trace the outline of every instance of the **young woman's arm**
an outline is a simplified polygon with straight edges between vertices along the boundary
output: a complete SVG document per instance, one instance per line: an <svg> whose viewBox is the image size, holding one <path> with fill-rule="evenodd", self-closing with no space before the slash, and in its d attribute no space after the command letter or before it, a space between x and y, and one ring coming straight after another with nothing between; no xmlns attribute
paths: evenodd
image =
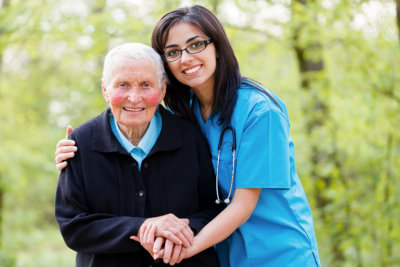
<svg viewBox="0 0 400 267"><path fill-rule="evenodd" d="M178 262L179 262L184 258L189 258L218 243L225 239L235 231L240 226L247 221L253 212L257 204L261 190L260 188L248 188L244 189L238 188L235 191L232 201L222 212L203 228L195 237L193 245L188 248L183 248L183 254L180 255ZM154 257L157 258L162 257L162 255Z"/></svg>

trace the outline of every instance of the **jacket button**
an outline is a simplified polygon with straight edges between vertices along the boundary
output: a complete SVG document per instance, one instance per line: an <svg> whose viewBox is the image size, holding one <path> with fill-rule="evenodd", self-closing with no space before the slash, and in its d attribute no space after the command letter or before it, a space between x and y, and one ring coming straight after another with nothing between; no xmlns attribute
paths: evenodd
<svg viewBox="0 0 400 267"><path fill-rule="evenodd" d="M144 191L139 191L138 194L138 196L142 197L144 195Z"/></svg>
<svg viewBox="0 0 400 267"><path fill-rule="evenodd" d="M143 167L146 168L148 168L148 163L146 161L144 164L143 162Z"/></svg>

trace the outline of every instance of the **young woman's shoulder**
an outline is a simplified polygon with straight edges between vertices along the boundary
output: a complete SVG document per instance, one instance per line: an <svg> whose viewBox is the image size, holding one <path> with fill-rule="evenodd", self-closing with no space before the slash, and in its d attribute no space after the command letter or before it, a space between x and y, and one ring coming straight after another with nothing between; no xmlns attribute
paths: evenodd
<svg viewBox="0 0 400 267"><path fill-rule="evenodd" d="M288 117L285 103L273 92L267 88L260 84L252 81L245 80L241 85L238 91L237 108L244 107L248 107L245 109L250 109L254 111L266 112L269 111L276 112L287 118Z"/></svg>

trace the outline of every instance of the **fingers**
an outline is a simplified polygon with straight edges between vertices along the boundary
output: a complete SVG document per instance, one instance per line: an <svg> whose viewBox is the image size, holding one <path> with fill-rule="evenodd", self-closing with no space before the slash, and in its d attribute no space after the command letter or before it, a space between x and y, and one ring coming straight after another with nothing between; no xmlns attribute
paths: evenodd
<svg viewBox="0 0 400 267"><path fill-rule="evenodd" d="M159 236L161 236L169 240L175 244L178 245L182 245L182 243L181 239L176 236L176 235L169 231L163 230L165 231L158 231L156 235Z"/></svg>
<svg viewBox="0 0 400 267"><path fill-rule="evenodd" d="M180 253L176 262L176 263L180 264L178 263L182 263L181 262L185 257L185 253L186 249L184 248L183 247Z"/></svg>
<svg viewBox="0 0 400 267"><path fill-rule="evenodd" d="M182 245L185 247L189 247L193 243L194 237L193 232L188 225L189 221L188 219L180 219L172 214L169 214L161 216L147 219L143 224L148 226L148 230L145 231L141 230L140 233L145 235L144 239L140 235L141 242L147 244L145 245L150 245L150 242L153 242L155 236L160 236L171 241L177 245ZM149 228L153 225L157 227L152 229L149 233Z"/></svg>
<svg viewBox="0 0 400 267"><path fill-rule="evenodd" d="M56 155L55 160L56 164L59 164L65 161L70 158L73 158L75 155L75 153L73 152L69 153L62 153L58 155ZM66 165L65 163L65 165L64 168Z"/></svg>
<svg viewBox="0 0 400 267"><path fill-rule="evenodd" d="M192 240L188 230L184 228L180 228L175 230L174 229L173 233L181 242L184 247L188 247L192 244L191 243Z"/></svg>
<svg viewBox="0 0 400 267"><path fill-rule="evenodd" d="M165 240L163 237L157 237L154 242L153 251L154 255L154 259L160 258L158 256L158 254L160 251Z"/></svg>
<svg viewBox="0 0 400 267"><path fill-rule="evenodd" d="M184 247L189 247L192 243L193 245L194 237L193 231L190 228L186 222L187 221L189 220L185 219L179 219L178 223L177 223L167 229L170 232L179 239ZM172 237L170 241L173 241ZM177 243L176 243L174 244L181 245Z"/></svg>
<svg viewBox="0 0 400 267"><path fill-rule="evenodd" d="M194 235L192 231L188 225L190 220L186 219L180 219L171 213L166 215L160 216L159 221L162 226L157 234L163 236L168 239L172 241L177 245L181 245L181 243L186 247L188 247L192 244L194 239ZM180 242L176 242L179 238Z"/></svg>
<svg viewBox="0 0 400 267"><path fill-rule="evenodd" d="M145 225L143 223L141 227L140 227L136 238L133 236L130 237L131 239L140 241L140 243L144 249L145 249L150 253L148 254L153 255L152 251L152 247L147 246L146 233L146 231L148 227Z"/></svg>
<svg viewBox="0 0 400 267"><path fill-rule="evenodd" d="M166 240L164 246L164 251L163 262L166 264L168 264L170 260L172 252L174 247L174 243L169 240Z"/></svg>
<svg viewBox="0 0 400 267"><path fill-rule="evenodd" d="M184 247L188 247L192 245L194 241L194 234L190 227L186 224L186 226L185 224L181 230L181 233L184 237L184 239L181 238L181 239L183 242ZM189 220L185 219L183 220L187 220L187 221Z"/></svg>
<svg viewBox="0 0 400 267"><path fill-rule="evenodd" d="M153 255L154 240L155 238L154 233L156 232L157 226L153 224L149 227L146 227L146 228L143 234L140 235L140 238L142 246L152 255Z"/></svg>
<svg viewBox="0 0 400 267"><path fill-rule="evenodd" d="M162 259L164 255L164 248L163 248L156 254L158 255L154 255L154 259L156 260L157 259Z"/></svg>
<svg viewBox="0 0 400 267"><path fill-rule="evenodd" d="M75 145L75 141L71 140L62 139L57 143L55 155L56 155L55 159L57 170L61 170L67 166L66 160L75 156L75 152L77 151L77 147L73 145Z"/></svg>
<svg viewBox="0 0 400 267"><path fill-rule="evenodd" d="M172 251L171 258L170 256L169 264L172 265L176 264L182 251L182 246L179 246L175 245Z"/></svg>
<svg viewBox="0 0 400 267"><path fill-rule="evenodd" d="M65 161L57 164L56 163L56 168L60 171L66 167L67 166L67 162ZM57 160L56 161L57 163Z"/></svg>
<svg viewBox="0 0 400 267"><path fill-rule="evenodd" d="M71 133L73 129L71 125L68 125L66 129L66 137L64 138L68 139L69 134Z"/></svg>
<svg viewBox="0 0 400 267"><path fill-rule="evenodd" d="M54 154L58 155L64 153L72 152L76 152L77 151L77 147L75 145L75 141L73 140L61 139L57 144L56 149L56 153Z"/></svg>
<svg viewBox="0 0 400 267"><path fill-rule="evenodd" d="M140 243L140 239L136 236L132 235L131 237L130 235L130 239L136 241Z"/></svg>

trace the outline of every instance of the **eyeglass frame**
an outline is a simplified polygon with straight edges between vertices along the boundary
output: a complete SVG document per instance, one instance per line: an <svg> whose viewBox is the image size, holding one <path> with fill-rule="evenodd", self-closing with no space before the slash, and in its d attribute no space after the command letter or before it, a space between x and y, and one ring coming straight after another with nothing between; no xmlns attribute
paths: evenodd
<svg viewBox="0 0 400 267"><path fill-rule="evenodd" d="M205 50L208 45L214 41L211 39L207 39L209 40L198 41L191 44L182 49L177 49L175 50L179 51L180 56L174 60L168 61L165 55L167 53L163 53L161 56L164 61L168 63L169 62L174 62L178 60L182 57L183 51L185 51L189 54L196 54L201 52ZM205 44L204 49L201 50L193 53L189 51L188 52L188 47L189 47L195 43L199 43L197 42L201 42Z"/></svg>

